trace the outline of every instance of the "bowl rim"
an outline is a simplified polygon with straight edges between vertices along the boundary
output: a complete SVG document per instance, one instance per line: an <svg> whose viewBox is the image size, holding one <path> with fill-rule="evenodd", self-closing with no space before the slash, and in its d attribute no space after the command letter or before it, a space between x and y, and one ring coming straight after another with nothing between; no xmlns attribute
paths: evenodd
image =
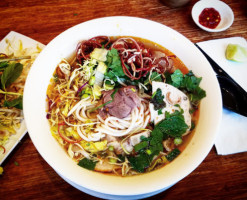
<svg viewBox="0 0 247 200"><path fill-rule="evenodd" d="M197 2L196 2L192 8L191 14L192 16L193 21L195 22L197 26L206 31L211 32L219 32L224 31L230 27L233 23L234 19L234 14L231 8L225 2L218 0L201 0ZM222 10L224 10L229 13L228 14L229 18L228 22L224 27L220 28L211 29L204 26L199 23L199 16L203 9L206 8L210 8L208 7L214 8L218 7L217 8L216 10L221 13Z"/></svg>
<svg viewBox="0 0 247 200"><path fill-rule="evenodd" d="M99 18L84 22L68 29L52 40L40 54L34 63L29 73L24 90L24 115L28 131L33 143L40 154L52 168L65 178L76 184L91 190L101 193L115 195L121 195L125 196L132 195L139 195L157 191L176 183L192 172L205 158L213 146L216 135L218 131L222 112L222 105L220 89L214 73L207 60L195 46L192 42L176 31L166 26L156 22L142 18L123 16L115 16L113 17L109 17ZM45 94L38 96L35 86L39 85L37 78L45 69L41 69L44 63L44 59L52 49L57 58L58 56L55 51L59 51L59 43L72 34L86 26L93 27L97 24L113 24L120 29L128 24L128 27L138 26L142 23L153 28L147 31L159 30L166 31L171 34L175 42L183 41L187 45L195 52L200 59L200 63L205 66L206 73L210 75L210 80L214 85L212 95L209 90L210 95L215 97L215 103L213 106L215 110L214 116L215 120L208 119L215 127L210 127L211 135L204 139L206 140L202 145L200 151L192 153L195 157L194 162L185 167L184 171L176 174L172 178L168 175L167 180L160 180L159 176L159 172L163 172L162 168L146 174L129 177L125 177L107 176L107 178L102 178L102 177L106 175L95 172L93 172L80 168L82 174L78 175L70 171L72 166L70 158L66 157L54 159L47 153L46 145L39 141L39 139L44 139L38 133L42 133L37 127L47 126L47 122L45 122L44 115L45 110L42 111L33 104L40 101L38 98L45 98ZM166 168L168 172L172 167L176 167L176 163L182 163L180 158L183 154L183 162L188 161L187 149ZM100 178L112 182L102 185L93 183L89 178ZM145 188L137 187L129 191L124 190L131 187L129 184L137 184L141 179L144 181ZM60 152L57 147L59 146L53 137L54 141L50 141L49 137L49 144L54 144L54 154ZM38 124L34 124L34 119L40 119L36 115L35 111L41 112L43 117ZM150 185L147 181L155 177L160 182ZM67 161L66 166L61 166L61 161ZM78 177L87 179L87 183L83 180L78 180ZM73 166L73 170L78 170L77 166ZM205 108L202 112L208 112ZM120 185L126 188L119 188ZM132 34L128 36L137 36ZM118 185L113 182L117 181ZM147 36L151 38L155 36ZM53 63L57 63L56 59ZM33 95L33 93L37 93L37 95ZM46 107L42 104L42 108ZM109 184L112 188L108 188ZM45 104L44 99L42 103ZM197 144L190 144L196 146ZM201 119L201 124L203 124Z"/></svg>

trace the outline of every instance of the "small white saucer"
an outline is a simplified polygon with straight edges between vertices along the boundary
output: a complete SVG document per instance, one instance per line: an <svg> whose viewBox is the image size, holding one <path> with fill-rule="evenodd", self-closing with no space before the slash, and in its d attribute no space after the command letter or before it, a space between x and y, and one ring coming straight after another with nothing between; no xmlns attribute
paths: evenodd
<svg viewBox="0 0 247 200"><path fill-rule="evenodd" d="M228 5L223 2L219 0L200 0L193 6L192 11L192 17L195 23L202 29L209 32L218 32L223 31L230 27L232 24L234 20L234 15L232 10ZM199 16L201 13L205 8L213 8L218 11L221 17L221 20L217 27L213 29L205 27L199 23Z"/></svg>

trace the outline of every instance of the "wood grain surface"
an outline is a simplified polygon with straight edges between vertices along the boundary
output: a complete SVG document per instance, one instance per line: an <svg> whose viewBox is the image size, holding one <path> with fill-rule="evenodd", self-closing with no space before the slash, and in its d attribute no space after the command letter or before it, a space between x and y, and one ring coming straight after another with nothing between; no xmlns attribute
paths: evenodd
<svg viewBox="0 0 247 200"><path fill-rule="evenodd" d="M235 18L233 25L226 31L218 33L211 33L203 31L196 26L191 17L191 11L192 7L197 1L191 0L189 4L180 8L170 8L165 5L159 0L116 0L112 1L108 0L51 0L47 1L43 0L0 0L0 40L12 30L21 33L38 41L44 44L48 44L52 39L65 30L77 24L96 18L108 16L133 16L140 17L156 21L172 28L179 32L194 42L204 41L208 40L235 36L239 36L247 38L247 0L222 0L232 8ZM38 153L28 135L26 135L22 141L6 160L2 165L4 169L4 173L0 178L0 200L29 199L60 199L58 200L73 199L96 200L97 198L86 194L76 189L64 181L43 159ZM247 152L224 156L218 156L214 147L209 154L196 170L168 190L148 199L152 200L161 199L208 199L247 199Z"/></svg>

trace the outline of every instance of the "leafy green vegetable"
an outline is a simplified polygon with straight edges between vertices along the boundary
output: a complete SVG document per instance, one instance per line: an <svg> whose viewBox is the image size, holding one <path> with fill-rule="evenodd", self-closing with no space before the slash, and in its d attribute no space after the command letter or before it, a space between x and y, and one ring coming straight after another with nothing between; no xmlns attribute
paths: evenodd
<svg viewBox="0 0 247 200"><path fill-rule="evenodd" d="M9 101L5 100L4 103L4 105L2 106L9 107L15 107L19 109L23 109L23 106L22 101L23 103L22 98L23 100L22 96L19 96L18 98L11 100L13 101Z"/></svg>
<svg viewBox="0 0 247 200"><path fill-rule="evenodd" d="M179 149L176 148L174 149L170 152L169 153L166 157L168 161L172 161L173 160L181 153Z"/></svg>
<svg viewBox="0 0 247 200"><path fill-rule="evenodd" d="M147 147L148 146L148 142L146 141L142 141L144 142L141 142L137 144L134 146L134 150L137 152Z"/></svg>
<svg viewBox="0 0 247 200"><path fill-rule="evenodd" d="M201 77L199 78L194 75L192 71L184 75L182 73L178 68L173 74L170 74L166 73L166 82L176 87L181 90L184 90L187 94L189 97L192 104L197 104L199 101L200 100L206 96L206 92L199 86L202 79Z"/></svg>
<svg viewBox="0 0 247 200"><path fill-rule="evenodd" d="M21 74L23 69L23 65L19 63L10 63L5 69L1 77L1 86L4 90L7 87L17 79Z"/></svg>
<svg viewBox="0 0 247 200"><path fill-rule="evenodd" d="M78 165L82 167L90 170L94 170L95 166L97 162L98 161L94 161L86 158L83 158L83 159L79 161Z"/></svg>
<svg viewBox="0 0 247 200"><path fill-rule="evenodd" d="M134 170L135 170L142 173L143 171L144 173L145 168L149 167L149 166L151 162L149 155L143 152L144 153L141 153L136 156L129 156L128 159L130 163Z"/></svg>
<svg viewBox="0 0 247 200"><path fill-rule="evenodd" d="M163 150L163 146L162 142L164 137L163 134L160 129L154 129L151 134L150 139L150 145L149 149L151 150L151 155L149 155L153 158L154 156L159 154L161 150L162 152Z"/></svg>
<svg viewBox="0 0 247 200"><path fill-rule="evenodd" d="M175 111L175 112L171 114L167 112L166 113L166 118L156 125L151 133L150 137L146 138L147 137L141 137L142 142L134 146L136 152L140 153L134 156L129 156L128 159L133 169L139 172L144 172L147 167L149 167L154 157L154 156L159 155L160 152L163 151L163 140L166 140L169 136L174 137L181 137L183 133L187 130L188 127L184 120L183 114L183 110L179 111ZM181 152L177 149L178 150L174 150L167 155L167 160L171 161L172 160Z"/></svg>
<svg viewBox="0 0 247 200"><path fill-rule="evenodd" d="M8 62L0 62L0 70L2 70L8 66Z"/></svg>
<svg viewBox="0 0 247 200"><path fill-rule="evenodd" d="M163 99L164 99L164 95L162 95L162 92L160 88L158 88L155 93L154 93L150 102L153 103L154 107L154 110L159 110L165 107L166 105L166 104Z"/></svg>
<svg viewBox="0 0 247 200"><path fill-rule="evenodd" d="M188 126L185 122L183 114L183 110L180 111L176 110L175 112L171 114L167 112L165 114L165 119L158 123L155 127L155 129L160 129L161 131L169 136L174 137L181 137L183 133L185 133L188 128Z"/></svg>
<svg viewBox="0 0 247 200"><path fill-rule="evenodd" d="M129 156L128 159L133 169L139 172L144 172L145 169L150 166L154 156L159 154L161 150L162 152L163 150L163 146L162 142L164 137L162 132L158 129L154 129L151 134L150 137L147 138L143 136L144 137L141 137L142 142L134 146L135 150L136 151L140 151L138 152L140 153L135 156Z"/></svg>
<svg viewBox="0 0 247 200"><path fill-rule="evenodd" d="M116 76L120 78L125 76L125 75L123 71L120 57L117 50L113 48L107 53L107 59L105 63L106 64L108 68L107 69L107 73L106 71L105 76L109 79L113 80L115 83L117 80Z"/></svg>
<svg viewBox="0 0 247 200"><path fill-rule="evenodd" d="M181 83L183 80L183 76L184 76L182 72L178 69L176 70L175 71L171 76L172 84L174 87L180 87Z"/></svg>
<svg viewBox="0 0 247 200"><path fill-rule="evenodd" d="M150 81L152 82L153 81L161 82L162 81L161 74L157 73L159 72L154 71L154 73L153 71L150 77ZM146 85L150 84L149 79L149 72L147 75L148 78L144 81L144 85Z"/></svg>

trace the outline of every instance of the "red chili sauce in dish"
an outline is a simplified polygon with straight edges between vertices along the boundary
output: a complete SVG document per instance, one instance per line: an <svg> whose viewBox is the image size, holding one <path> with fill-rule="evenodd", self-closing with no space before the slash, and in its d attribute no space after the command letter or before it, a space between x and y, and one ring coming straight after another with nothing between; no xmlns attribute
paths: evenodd
<svg viewBox="0 0 247 200"><path fill-rule="evenodd" d="M208 28L213 29L217 27L221 20L221 17L219 13L216 9L212 8L205 8L201 13L199 16L199 23L204 26Z"/></svg>

